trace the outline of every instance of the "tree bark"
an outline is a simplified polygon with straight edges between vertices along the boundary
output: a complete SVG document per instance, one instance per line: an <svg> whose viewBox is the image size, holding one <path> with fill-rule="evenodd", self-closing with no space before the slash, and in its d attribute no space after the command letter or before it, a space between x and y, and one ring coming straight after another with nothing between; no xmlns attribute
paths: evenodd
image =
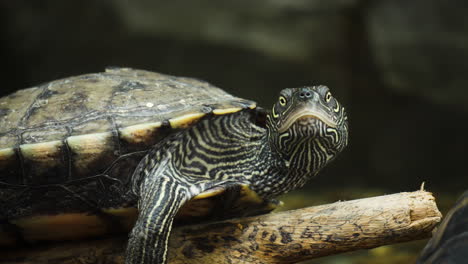
<svg viewBox="0 0 468 264"><path fill-rule="evenodd" d="M257 216L176 228L173 232L170 242L170 264L240 263L293 263L309 259L355 250L371 248L389 244L427 238L441 217L431 193L422 191L401 193L329 204L288 211ZM126 237L120 236L105 239L45 245L31 249L0 251L0 263L16 264L49 263L81 264L86 263L123 263L123 254L125 247Z"/></svg>

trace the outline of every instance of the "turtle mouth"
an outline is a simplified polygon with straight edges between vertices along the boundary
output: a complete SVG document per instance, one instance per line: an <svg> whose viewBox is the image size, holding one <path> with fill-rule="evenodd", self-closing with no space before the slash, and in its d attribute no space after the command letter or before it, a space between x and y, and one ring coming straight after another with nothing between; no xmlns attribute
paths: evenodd
<svg viewBox="0 0 468 264"><path fill-rule="evenodd" d="M324 111L313 106L307 106L297 110L292 113L286 118L284 123L278 128L280 133L284 132L290 128L295 122L299 122L300 125L307 125L312 122L319 121L324 123L328 126L333 128L337 128L337 123Z"/></svg>

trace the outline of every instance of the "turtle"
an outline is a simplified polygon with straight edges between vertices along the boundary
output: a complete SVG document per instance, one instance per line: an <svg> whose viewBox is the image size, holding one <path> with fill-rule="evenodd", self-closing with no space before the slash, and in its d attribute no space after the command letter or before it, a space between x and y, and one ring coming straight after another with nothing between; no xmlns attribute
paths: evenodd
<svg viewBox="0 0 468 264"><path fill-rule="evenodd" d="M0 243L1 247L26 245L41 241L69 240L120 232L129 232L124 263L167 263L168 240L173 225L259 214L269 212L279 204L277 196L302 186L340 153L348 143L348 123L345 109L331 93L327 86L319 85L283 89L273 107L267 110L257 106L255 102L236 97L213 85L195 78L177 77L138 69L111 67L102 72L65 78L15 92L0 99Z"/></svg>
<svg viewBox="0 0 468 264"><path fill-rule="evenodd" d="M468 258L468 190L466 190L458 199L453 207L449 211L441 223L433 234L433 236L426 245L422 251L416 264L426 264L445 263L449 264L466 263Z"/></svg>

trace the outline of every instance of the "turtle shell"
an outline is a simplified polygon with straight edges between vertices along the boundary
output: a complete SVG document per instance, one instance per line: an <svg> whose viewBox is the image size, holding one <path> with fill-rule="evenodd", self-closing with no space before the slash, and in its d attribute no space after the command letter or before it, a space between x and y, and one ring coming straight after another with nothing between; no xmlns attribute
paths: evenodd
<svg viewBox="0 0 468 264"><path fill-rule="evenodd" d="M0 244L11 244L21 240L30 241L46 239L66 239L96 235L119 229L129 229L136 218L136 199L128 195L128 184L133 171L148 149L170 134L188 128L202 119L217 115L234 114L240 111L250 111L256 114L256 106L254 102L235 97L203 81L126 68L111 68L102 73L90 74L62 79L31 88L18 91L0 99ZM201 214L199 209L208 207L199 201L181 213L189 217ZM211 190L194 200L212 199L225 191ZM244 196L255 202L256 198L247 191L248 187L243 187Z"/></svg>

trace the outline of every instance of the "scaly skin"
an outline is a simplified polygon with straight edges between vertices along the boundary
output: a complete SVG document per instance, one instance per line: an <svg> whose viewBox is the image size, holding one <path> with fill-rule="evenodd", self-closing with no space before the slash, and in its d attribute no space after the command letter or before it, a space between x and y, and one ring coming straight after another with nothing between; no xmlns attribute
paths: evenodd
<svg viewBox="0 0 468 264"><path fill-rule="evenodd" d="M126 254L126 264L134 264L167 263L167 245L175 215L184 203L199 194L212 188L246 184L265 200L302 186L341 151L346 146L348 137L347 118L344 109L331 95L327 87L321 86L300 88L282 90L278 101L267 116L267 128L260 127L253 122L251 113L247 111L203 120L191 128L171 136L159 144L142 160L134 174L132 184L132 193L138 197L139 218L131 233Z"/></svg>

